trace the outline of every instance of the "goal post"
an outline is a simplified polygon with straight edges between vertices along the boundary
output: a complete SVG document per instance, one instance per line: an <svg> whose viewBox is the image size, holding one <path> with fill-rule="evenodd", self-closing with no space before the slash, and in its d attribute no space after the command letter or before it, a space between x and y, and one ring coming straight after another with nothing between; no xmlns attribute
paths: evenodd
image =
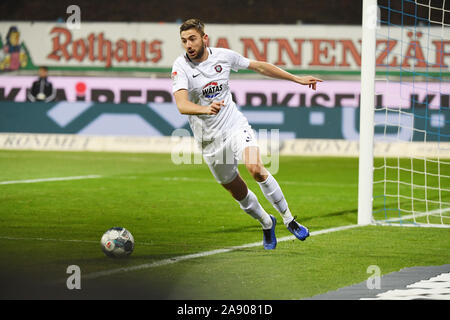
<svg viewBox="0 0 450 320"><path fill-rule="evenodd" d="M363 0L362 22L361 73L360 121L358 195L358 225L381 224L412 226L450 227L450 0Z"/></svg>
<svg viewBox="0 0 450 320"><path fill-rule="evenodd" d="M360 132L359 155L358 210L358 224L363 225L370 224L372 220L373 173L373 163L374 123L375 91L375 74L376 62L375 58L376 38L377 14L378 9L377 4L377 0L363 0L362 29L361 69L361 87L360 110Z"/></svg>

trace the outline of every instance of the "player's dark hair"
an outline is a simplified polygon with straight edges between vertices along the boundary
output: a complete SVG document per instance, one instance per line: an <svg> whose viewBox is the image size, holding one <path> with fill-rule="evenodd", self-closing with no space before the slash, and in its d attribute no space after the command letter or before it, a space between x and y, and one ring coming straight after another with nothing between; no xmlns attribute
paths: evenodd
<svg viewBox="0 0 450 320"><path fill-rule="evenodd" d="M192 29L194 29L198 31L201 36L202 36L205 34L204 29L204 23L199 19L193 18L185 21L180 27L180 33L187 30Z"/></svg>

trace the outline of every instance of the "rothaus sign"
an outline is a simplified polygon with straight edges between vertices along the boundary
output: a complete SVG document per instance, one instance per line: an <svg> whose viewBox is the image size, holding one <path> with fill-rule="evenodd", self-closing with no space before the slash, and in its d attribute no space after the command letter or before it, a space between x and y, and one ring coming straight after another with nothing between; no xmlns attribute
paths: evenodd
<svg viewBox="0 0 450 320"><path fill-rule="evenodd" d="M79 29L69 29L65 23L32 23L12 22L0 22L0 70L8 70L24 68L34 68L40 65L71 69L134 70L168 72L177 56L183 53L180 41L178 24L168 23L88 23L82 22ZM205 26L210 38L210 46L225 47L236 51L249 58L271 62L289 70L329 70L346 72L359 70L361 66L361 27L357 26L297 25L230 25L213 24ZM376 62L379 70L387 69L418 72L423 71L449 72L450 60L450 33L449 29L416 27L414 30L408 29L381 27L377 32L377 51ZM9 46L19 53L13 57L9 55ZM11 30L14 30L14 38L10 39ZM16 64L10 62L15 59L19 59Z"/></svg>

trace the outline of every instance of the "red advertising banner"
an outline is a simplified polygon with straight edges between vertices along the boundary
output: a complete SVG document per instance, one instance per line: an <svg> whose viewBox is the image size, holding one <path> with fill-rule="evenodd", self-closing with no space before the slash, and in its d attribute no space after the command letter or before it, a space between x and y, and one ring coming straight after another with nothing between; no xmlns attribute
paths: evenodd
<svg viewBox="0 0 450 320"><path fill-rule="evenodd" d="M15 22L0 22L0 71L27 69L32 69L40 65L67 70L102 70L169 71L174 61L183 51L180 40L178 23L81 23L79 29L71 29L64 23L47 23ZM234 50L251 59L267 61L289 70L298 72L321 71L328 71L357 74L361 66L361 26L293 25L232 25L212 24L206 26L206 32L209 36L209 45L213 47L224 47ZM429 72L448 73L450 64L450 32L448 28L430 27L417 27L412 30L393 26L388 29L381 26L377 31L376 63L379 70L410 72Z"/></svg>

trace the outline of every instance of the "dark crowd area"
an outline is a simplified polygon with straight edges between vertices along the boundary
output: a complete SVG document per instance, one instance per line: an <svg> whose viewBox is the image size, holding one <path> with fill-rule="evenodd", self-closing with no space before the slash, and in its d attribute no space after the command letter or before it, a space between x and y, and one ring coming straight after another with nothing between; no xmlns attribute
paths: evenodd
<svg viewBox="0 0 450 320"><path fill-rule="evenodd" d="M337 1L321 0L316 1L302 0L235 0L213 1L198 0L194 1L176 0L157 1L153 0L60 0L56 1L2 0L0 4L0 20L15 21L63 21L67 15L66 10L68 6L75 4L81 8L81 21L139 22L181 22L188 18L197 17L208 23L259 24L322 24L355 25L361 24L362 0L341 0ZM406 24L413 25L426 23L427 19L438 21L449 17L442 17L442 11L432 9L433 6L442 7L442 0L432 0L430 9L428 0L417 1L426 5L418 5L415 1L379 0L378 4L381 9L381 19L394 24ZM450 9L450 0L444 5Z"/></svg>

